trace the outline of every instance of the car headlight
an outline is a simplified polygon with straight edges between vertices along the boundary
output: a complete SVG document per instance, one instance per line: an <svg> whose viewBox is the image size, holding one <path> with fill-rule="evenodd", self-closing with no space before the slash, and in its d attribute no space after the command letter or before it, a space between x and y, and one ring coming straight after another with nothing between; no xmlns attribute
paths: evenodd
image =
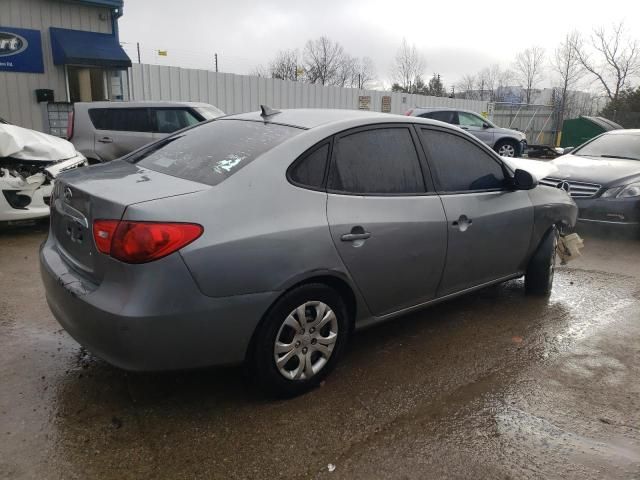
<svg viewBox="0 0 640 480"><path fill-rule="evenodd" d="M640 196L640 182L636 182L625 186L614 187L607 190L602 194L602 198L627 198L636 197Z"/></svg>

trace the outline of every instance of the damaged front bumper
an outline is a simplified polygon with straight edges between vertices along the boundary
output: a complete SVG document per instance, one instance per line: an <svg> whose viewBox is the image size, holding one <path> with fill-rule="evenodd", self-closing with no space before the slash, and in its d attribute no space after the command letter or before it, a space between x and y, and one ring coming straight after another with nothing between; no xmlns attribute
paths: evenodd
<svg viewBox="0 0 640 480"><path fill-rule="evenodd" d="M0 159L0 222L15 222L43 218L49 215L48 201L50 197L55 177L64 171L87 165L86 157L78 153L75 157L56 162L33 161L7 158Z"/></svg>

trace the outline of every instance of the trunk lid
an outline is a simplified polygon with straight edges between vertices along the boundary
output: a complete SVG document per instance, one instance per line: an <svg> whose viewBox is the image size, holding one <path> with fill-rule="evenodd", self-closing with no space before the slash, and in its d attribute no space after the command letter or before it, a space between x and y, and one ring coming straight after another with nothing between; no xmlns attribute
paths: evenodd
<svg viewBox="0 0 640 480"><path fill-rule="evenodd" d="M55 239L60 253L70 265L93 281L98 283L103 278L105 263L113 260L98 252L94 242L92 229L93 221L99 219L121 219L126 209L130 205L162 198L192 193L211 188L204 184L182 179L146 169L122 160L118 160L107 164L75 170L63 174L56 179L51 211L51 234ZM180 219L167 219L175 222Z"/></svg>

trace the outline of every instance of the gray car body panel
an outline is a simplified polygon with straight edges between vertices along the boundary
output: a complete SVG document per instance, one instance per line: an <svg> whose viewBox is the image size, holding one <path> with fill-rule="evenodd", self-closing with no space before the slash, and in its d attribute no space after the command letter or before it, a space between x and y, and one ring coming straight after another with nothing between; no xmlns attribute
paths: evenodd
<svg viewBox="0 0 640 480"><path fill-rule="evenodd" d="M450 125L418 118L352 111L318 110L290 110L265 119L256 113L229 117L249 121L269 121L309 128L266 152L215 187L164 175L121 161L89 168L84 176L74 172L63 174L59 185L78 192L76 206L89 225L97 218L122 218L126 220L195 222L204 226L204 235L178 252L148 264L128 265L89 249L94 272L88 273L74 265L76 255L67 251L56 223L65 224L64 212L52 217L52 230L40 253L42 275L51 308L57 319L80 343L115 365L132 370L162 370L241 362L246 357L255 329L271 305L290 288L302 282L336 280L352 292L356 329L485 285L520 275L543 234L555 223L575 224L576 208L572 200L558 188L538 187L528 191L499 192L492 201L469 197L462 203L473 209L477 222L465 233L497 231L477 241L452 241L454 247L499 256L495 261L501 266L491 276L484 273L470 284L462 284L466 274L458 266L446 277L447 237L452 238L451 223L445 212L448 207L457 215L461 203L435 194L408 196L372 197L341 195L297 187L286 180L286 169L311 146L346 129L384 123L419 124L462 131ZM339 240L353 225L363 225L373 236L360 245ZM443 278L451 279L452 288L439 291ZM503 218L498 214L515 206L517 211ZM486 269L490 263L488 257L481 266ZM505 252L514 243L517 249Z"/></svg>

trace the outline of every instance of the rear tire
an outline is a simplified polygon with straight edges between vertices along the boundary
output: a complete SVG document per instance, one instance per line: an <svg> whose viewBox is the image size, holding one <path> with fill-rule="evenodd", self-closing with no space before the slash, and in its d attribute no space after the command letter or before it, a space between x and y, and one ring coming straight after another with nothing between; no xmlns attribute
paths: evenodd
<svg viewBox="0 0 640 480"><path fill-rule="evenodd" d="M350 329L350 323L346 306L338 292L323 284L316 283L299 286L282 296L271 308L256 331L248 360L251 374L255 377L262 389L277 397L290 397L302 394L318 386L334 367L346 347Z"/></svg>
<svg viewBox="0 0 640 480"><path fill-rule="evenodd" d="M554 225L544 236L537 249L530 261L525 274L525 290L527 294L540 295L549 295L552 291L556 262L559 231Z"/></svg>
<svg viewBox="0 0 640 480"><path fill-rule="evenodd" d="M520 156L520 147L518 143L513 140L507 140L501 140L496 144L494 148L497 153L501 156L508 157L516 157Z"/></svg>

